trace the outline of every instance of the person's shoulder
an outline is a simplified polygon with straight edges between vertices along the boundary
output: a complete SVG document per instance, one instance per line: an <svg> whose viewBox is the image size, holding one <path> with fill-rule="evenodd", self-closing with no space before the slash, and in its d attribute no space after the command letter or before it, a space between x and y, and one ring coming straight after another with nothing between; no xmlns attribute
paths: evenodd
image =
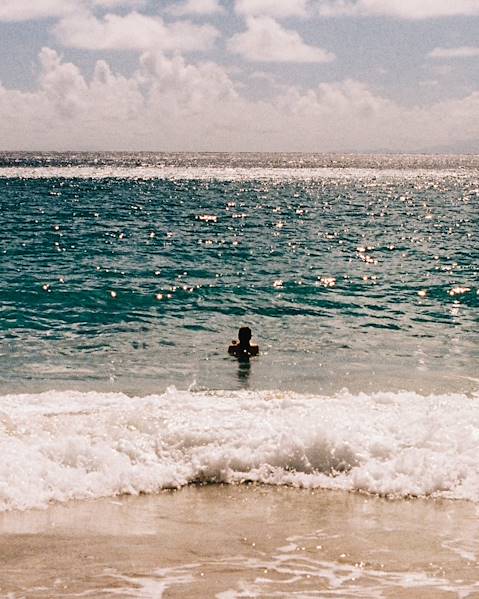
<svg viewBox="0 0 479 599"><path fill-rule="evenodd" d="M228 348L228 353L233 355L237 353L238 352L239 344L235 341L233 340L231 344Z"/></svg>
<svg viewBox="0 0 479 599"><path fill-rule="evenodd" d="M247 348L242 348L239 342L233 340L231 344L228 348L228 353L237 357L245 355L257 356L259 353L259 348L257 344L252 344Z"/></svg>

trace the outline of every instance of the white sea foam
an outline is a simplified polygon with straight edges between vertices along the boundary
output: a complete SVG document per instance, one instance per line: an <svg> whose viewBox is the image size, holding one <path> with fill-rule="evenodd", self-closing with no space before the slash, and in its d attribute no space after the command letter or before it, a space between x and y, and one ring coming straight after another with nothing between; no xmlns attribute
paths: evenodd
<svg viewBox="0 0 479 599"><path fill-rule="evenodd" d="M381 169L349 167L342 168L332 167L299 168L269 167L216 167L150 166L103 166L62 166L0 167L0 178L45 179L54 178L69 179L73 178L84 179L136 179L149 180L153 179L176 180L208 180L231 181L262 180L272 181L336 179L341 180L362 180L409 179L441 180L448 178L471 178L471 172L458 169L434 169L406 168L402 169L386 168Z"/></svg>
<svg viewBox="0 0 479 599"><path fill-rule="evenodd" d="M232 588L215 594L215 599L237 599L241 597L286 597L290 596L313 597L317 596L362 599L380 599L386 596L398 596L398 589L409 590L409 597L420 596L421 591L426 593L447 594L460 598L476 597L479 584L448 578L439 572L434 574L421 571L399 570L395 571L362 563L351 564L317 558L295 552L284 554L277 550L274 555L257 558L234 557L159 569L152 576L146 577L110 574L120 582L126 582L132 586L121 588L122 596L128 597L161 599L167 591L174 588L178 592L185 584L190 588L202 578L202 570L212 568L218 577L225 571L243 572L247 570L257 573L254 580L246 580L240 576ZM318 588L323 589L323 595L318 595ZM297 588L305 589L302 594ZM186 586L185 596L189 592ZM282 592L277 590L280 585Z"/></svg>
<svg viewBox="0 0 479 599"><path fill-rule="evenodd" d="M165 488L176 488L191 483L256 481L269 484L363 491L396 496L437 496L479 501L479 396L449 395L424 397L413 393L339 394L333 397L311 396L280 392L234 392L196 393L170 388L163 394L134 399L122 394L67 392L0 396L0 510L25 509L44 506L49 502L117 495L125 493L153 493Z"/></svg>

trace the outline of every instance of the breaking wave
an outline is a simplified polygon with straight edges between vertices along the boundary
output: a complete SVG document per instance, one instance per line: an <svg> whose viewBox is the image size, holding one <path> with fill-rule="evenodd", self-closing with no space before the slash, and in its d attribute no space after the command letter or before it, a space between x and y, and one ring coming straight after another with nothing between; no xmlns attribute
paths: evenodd
<svg viewBox="0 0 479 599"><path fill-rule="evenodd" d="M346 391L331 397L278 392L228 391L203 393L178 390L172 387L163 394L139 398L117 393L48 392L39 394L7 395L0 398L0 510L44 507L50 502L129 494L152 493L189 484L258 482L266 484L365 492L396 497L427 496L479 501L479 393L468 396L460 394L422 396L411 392L352 395Z"/></svg>

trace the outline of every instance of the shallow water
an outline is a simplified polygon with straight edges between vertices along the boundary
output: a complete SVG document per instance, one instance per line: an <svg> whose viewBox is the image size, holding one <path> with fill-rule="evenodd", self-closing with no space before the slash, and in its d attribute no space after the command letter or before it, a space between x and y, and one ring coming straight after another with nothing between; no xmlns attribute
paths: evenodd
<svg viewBox="0 0 479 599"><path fill-rule="evenodd" d="M179 493L163 493L156 497L122 498L57 506L43 512L0 514L0 548L2 555L0 592L9 597L49 598L72 597L198 598L237 599L244 597L351 597L363 599L425 599L476 598L479 592L477 559L479 552L476 505L470 503L441 501L391 501L354 494L266 487L210 485L206 487L190 487Z"/></svg>

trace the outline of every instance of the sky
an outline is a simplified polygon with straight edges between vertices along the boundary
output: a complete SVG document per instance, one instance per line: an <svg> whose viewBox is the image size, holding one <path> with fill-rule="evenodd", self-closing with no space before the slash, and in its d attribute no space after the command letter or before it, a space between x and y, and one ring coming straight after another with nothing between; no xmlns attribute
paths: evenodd
<svg viewBox="0 0 479 599"><path fill-rule="evenodd" d="M80 150L385 152L479 152L479 0L0 0L0 150Z"/></svg>

